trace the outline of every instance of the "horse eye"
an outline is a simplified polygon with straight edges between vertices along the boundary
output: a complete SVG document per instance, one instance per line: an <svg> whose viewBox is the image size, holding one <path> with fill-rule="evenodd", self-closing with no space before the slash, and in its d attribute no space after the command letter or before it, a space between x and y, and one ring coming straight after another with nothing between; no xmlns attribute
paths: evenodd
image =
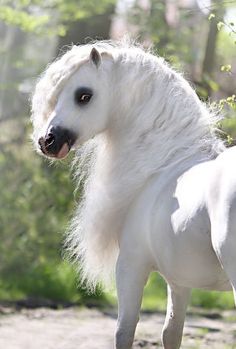
<svg viewBox="0 0 236 349"><path fill-rule="evenodd" d="M79 105L84 105L88 104L91 99L93 95L92 90L88 88L78 88L75 92L74 97L75 103Z"/></svg>

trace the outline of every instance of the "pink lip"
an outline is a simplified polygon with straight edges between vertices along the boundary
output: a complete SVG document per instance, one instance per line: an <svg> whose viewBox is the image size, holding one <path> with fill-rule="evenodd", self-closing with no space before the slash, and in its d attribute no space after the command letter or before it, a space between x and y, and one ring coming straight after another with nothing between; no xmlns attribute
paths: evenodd
<svg viewBox="0 0 236 349"><path fill-rule="evenodd" d="M57 153L56 158L61 159L65 157L66 157L70 150L70 148L68 144L69 143L64 143L58 154Z"/></svg>
<svg viewBox="0 0 236 349"><path fill-rule="evenodd" d="M64 143L60 150L57 154L53 154L49 152L48 151L46 146L45 148L44 139L42 136L39 140L39 142L40 148L43 154L49 157L58 159L62 159L66 157L70 150L70 147L68 143Z"/></svg>

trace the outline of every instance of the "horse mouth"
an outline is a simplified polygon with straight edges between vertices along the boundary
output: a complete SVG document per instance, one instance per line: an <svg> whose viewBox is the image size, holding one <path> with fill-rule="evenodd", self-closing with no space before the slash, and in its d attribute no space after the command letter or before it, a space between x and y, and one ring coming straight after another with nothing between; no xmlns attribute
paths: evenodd
<svg viewBox="0 0 236 349"><path fill-rule="evenodd" d="M69 144L68 143L64 143L58 153L52 153L48 151L46 146L45 145L44 139L45 138L41 137L38 142L39 144L40 149L42 153L48 157L59 159L61 159L65 158L68 154L71 148Z"/></svg>
<svg viewBox="0 0 236 349"><path fill-rule="evenodd" d="M56 128L51 128L50 130L45 137L41 137L39 138L38 143L40 149L43 154L48 157L58 159L62 159L66 157L70 151L76 140L76 138L74 134L70 131L62 129L58 127Z"/></svg>

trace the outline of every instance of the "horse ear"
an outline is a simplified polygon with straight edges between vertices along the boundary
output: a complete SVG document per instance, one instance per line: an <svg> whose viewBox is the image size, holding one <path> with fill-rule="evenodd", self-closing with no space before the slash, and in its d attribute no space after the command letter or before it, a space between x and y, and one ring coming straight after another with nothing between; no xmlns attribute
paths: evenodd
<svg viewBox="0 0 236 349"><path fill-rule="evenodd" d="M101 56L97 49L94 47L93 47L90 53L90 61L98 68L101 63Z"/></svg>

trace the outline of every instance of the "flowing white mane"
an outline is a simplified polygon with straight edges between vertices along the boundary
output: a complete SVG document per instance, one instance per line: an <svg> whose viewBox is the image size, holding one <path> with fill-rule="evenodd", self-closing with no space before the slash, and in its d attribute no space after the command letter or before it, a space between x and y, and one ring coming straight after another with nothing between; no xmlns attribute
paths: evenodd
<svg viewBox="0 0 236 349"><path fill-rule="evenodd" d="M114 62L114 82L117 95L117 102L114 106L112 120L115 125L113 132L105 131L84 145L76 155L78 180L84 181L84 194L73 220L68 236L67 243L70 252L79 262L83 280L88 280L90 286L94 287L99 282L107 283L113 271L119 250L119 236L129 207L149 178L155 174L165 171L174 171L176 165L184 170L186 160L198 155L200 160L213 158L224 149L223 143L215 136L214 129L217 118L201 103L193 90L183 77L170 68L163 60L135 46L114 45L109 43L98 43L91 45L74 47L61 58L49 67L42 80L38 84L33 102L33 114L41 113L45 118L54 107L59 93L70 77L88 58L91 47L95 46L100 52L107 52L113 56ZM45 105L45 96L48 97Z"/></svg>

